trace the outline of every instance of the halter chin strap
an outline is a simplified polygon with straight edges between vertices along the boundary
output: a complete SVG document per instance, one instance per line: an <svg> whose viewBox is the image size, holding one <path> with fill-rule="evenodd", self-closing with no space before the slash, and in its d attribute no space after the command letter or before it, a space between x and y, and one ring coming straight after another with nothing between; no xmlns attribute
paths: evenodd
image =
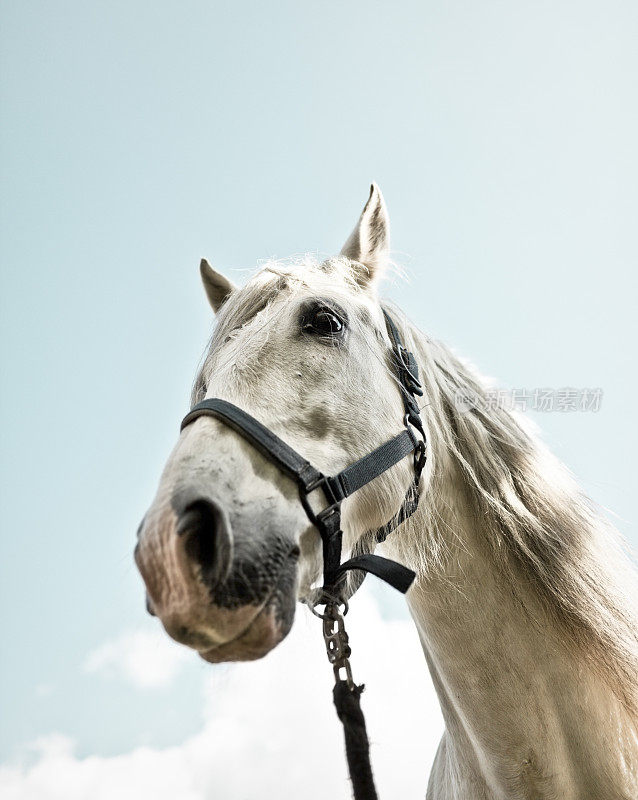
<svg viewBox="0 0 638 800"><path fill-rule="evenodd" d="M308 517L320 534L323 545L323 603L342 598L341 589L346 571L353 570L372 573L403 593L407 592L416 574L401 564L370 553L358 555L341 564L342 537L341 522L341 502L411 454L414 462L414 478L398 511L391 520L371 534L378 544L415 512L418 506L420 477L426 460L426 440L416 398L423 393L418 377L418 369L414 356L403 347L398 330L389 315L384 311L385 320L392 345L393 367L402 391L405 430L334 476L326 476L259 421L235 405L222 399L207 399L195 405L182 421L181 431L200 416L213 416L235 431L298 484L301 502ZM320 488L328 505L317 513L313 510L309 497Z"/></svg>

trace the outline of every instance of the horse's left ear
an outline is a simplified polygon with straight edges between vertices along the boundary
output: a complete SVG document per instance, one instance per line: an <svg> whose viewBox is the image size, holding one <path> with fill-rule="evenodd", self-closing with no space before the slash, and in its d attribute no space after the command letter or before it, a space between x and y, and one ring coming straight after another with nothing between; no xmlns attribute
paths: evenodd
<svg viewBox="0 0 638 800"><path fill-rule="evenodd" d="M369 197L358 222L342 249L340 254L351 260L357 282L364 287L375 284L384 272L388 262L390 234L389 216L383 197L379 188L376 184L372 183Z"/></svg>
<svg viewBox="0 0 638 800"><path fill-rule="evenodd" d="M215 314L228 297L236 288L230 280L212 268L206 259L201 259L200 266L200 271L202 280L207 296L209 302Z"/></svg>

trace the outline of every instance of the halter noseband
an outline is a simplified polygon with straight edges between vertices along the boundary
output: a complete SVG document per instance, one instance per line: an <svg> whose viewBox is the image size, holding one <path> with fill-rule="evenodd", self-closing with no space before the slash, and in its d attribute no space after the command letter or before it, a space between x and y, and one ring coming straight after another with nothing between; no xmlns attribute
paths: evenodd
<svg viewBox="0 0 638 800"><path fill-rule="evenodd" d="M342 537L341 522L341 502L412 453L414 458L414 478L398 511L392 519L371 534L375 542L379 543L415 512L418 506L420 477L426 460L426 439L416 398L423 395L415 358L402 344L399 333L390 316L384 311L385 322L392 345L392 365L401 389L404 411L405 430L334 476L325 476L292 448L252 416L230 402L217 398L205 400L195 405L182 421L181 431L200 416L213 416L235 431L298 484L301 502L308 517L320 534L323 545L323 583L321 604L341 599L341 585L347 571L358 570L375 575L405 594L415 577L415 572L396 562L370 553L358 555L341 564ZM328 505L319 512L313 511L308 496L321 488Z"/></svg>

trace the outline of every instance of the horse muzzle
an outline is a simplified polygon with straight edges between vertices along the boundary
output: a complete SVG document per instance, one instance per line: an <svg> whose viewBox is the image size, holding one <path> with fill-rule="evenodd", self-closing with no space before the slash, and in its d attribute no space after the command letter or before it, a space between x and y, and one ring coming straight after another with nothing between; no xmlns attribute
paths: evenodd
<svg viewBox="0 0 638 800"><path fill-rule="evenodd" d="M255 659L264 655L288 634L294 616L299 548L292 539L276 530L273 518L264 524L263 509L254 509L252 514L244 509L232 519L220 502L209 493L191 488L173 492L169 499L154 504L147 514L140 528L135 560L146 586L148 610L160 619L168 634L177 641L195 649L207 660L213 662Z"/></svg>

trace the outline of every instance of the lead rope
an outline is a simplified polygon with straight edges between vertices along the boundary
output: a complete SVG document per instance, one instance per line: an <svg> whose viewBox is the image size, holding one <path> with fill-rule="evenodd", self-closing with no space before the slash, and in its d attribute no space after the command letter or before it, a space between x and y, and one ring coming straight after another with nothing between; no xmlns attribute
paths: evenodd
<svg viewBox="0 0 638 800"><path fill-rule="evenodd" d="M335 682L333 690L333 699L337 714L343 726L347 761L352 785L354 800L378 800L369 755L369 744L365 720L360 703L360 696L364 689L364 684L358 686L354 683L349 658L351 651L344 622L344 616L335 602L326 605L324 613L320 615L323 620L323 634L328 658L333 667ZM346 603L344 613L348 612ZM342 678L342 669L345 674Z"/></svg>
<svg viewBox="0 0 638 800"><path fill-rule="evenodd" d="M334 586L324 587L323 592L324 612L320 613L311 605L311 611L323 621L323 636L328 660L332 664L335 681L333 699L337 714L343 726L347 763L352 786L354 800L378 800L371 766L365 718L360 703L360 698L365 686L355 684L349 659L351 652L344 617L348 610L348 603L346 599L339 601ZM401 508L394 519L370 535L378 543L383 542L389 533L405 521L417 508L420 477L425 463L425 446L416 448L414 456L415 481L408 493ZM407 575L404 586L394 586L406 592L414 576L413 572L411 577ZM357 556L348 563L357 563ZM342 603L344 607L343 614L340 609Z"/></svg>

